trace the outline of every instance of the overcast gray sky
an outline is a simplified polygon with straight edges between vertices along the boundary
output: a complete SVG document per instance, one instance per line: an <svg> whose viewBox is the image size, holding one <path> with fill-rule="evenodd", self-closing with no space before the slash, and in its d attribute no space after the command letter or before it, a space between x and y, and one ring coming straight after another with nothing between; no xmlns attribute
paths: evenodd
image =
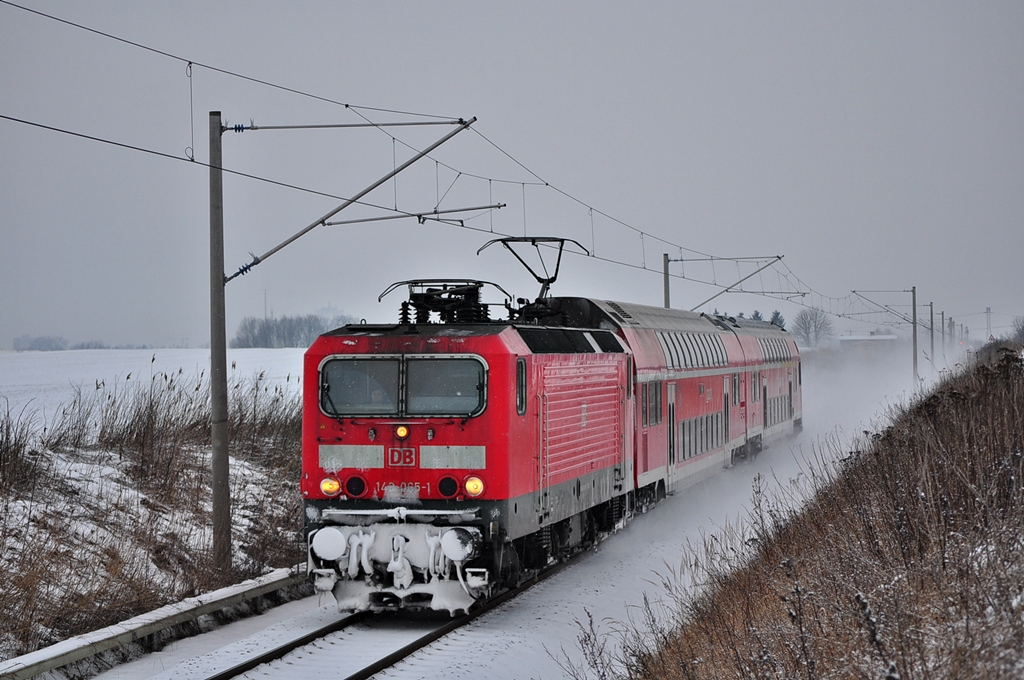
<svg viewBox="0 0 1024 680"><path fill-rule="evenodd" d="M452 169L426 161L368 197L373 203L415 212L432 209L454 180L441 209L504 201L509 207L468 223L483 230L574 237L604 257L650 268L650 272L579 257L567 258L554 293L662 304L661 253L667 249L652 236L720 257L784 255L787 268L818 293L841 298L851 290L908 289L983 335L987 306L997 333L1024 311L1024 3L344 3L64 2L17 0L25 6L210 66L350 104L456 117L478 116L476 128L534 173L586 205L535 183L534 177L471 131L462 133L434 155ZM206 168L0 120L0 349L22 334L64 336L70 341L196 346L208 343L208 172ZM219 109L230 122L268 125L359 122L361 118L339 106L194 66L188 79L185 64L0 3L0 114L184 157L189 146L206 162L208 111ZM343 227L321 227L227 286L228 336L247 314L304 314L330 306L374 322L394 320L400 297L376 298L393 281L419 277L485 278L520 296L534 296L538 287L498 248L475 254L489 235L449 226L407 220ZM225 167L337 196L351 196L408 157L410 151L377 129L225 133ZM230 175L225 181L226 272L230 273L334 207L339 201ZM711 305L730 312L779 309L790 319L800 308L784 301L729 294ZM674 280L673 306L689 308L716 292L712 286ZM391 129L410 146L424 147L451 128ZM751 289L775 290L787 284L771 271L750 281ZM719 262L713 276L730 284L744 269ZM886 304L907 305L910 295L871 294ZM336 219L386 214L355 207ZM642 240L601 212L651 234ZM377 122L410 117L362 111ZM691 263L687 275L710 276Z"/></svg>

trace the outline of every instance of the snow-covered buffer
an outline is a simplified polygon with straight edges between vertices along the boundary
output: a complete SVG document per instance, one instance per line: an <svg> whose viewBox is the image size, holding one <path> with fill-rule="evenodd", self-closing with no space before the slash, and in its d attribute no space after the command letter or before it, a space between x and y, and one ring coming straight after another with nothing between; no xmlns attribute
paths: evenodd
<svg viewBox="0 0 1024 680"><path fill-rule="evenodd" d="M479 555L483 539L482 531L475 526L437 527L428 524L399 522L418 512L417 519L428 519L423 512L400 507L388 512L392 521L376 522L367 526L328 525L310 534L309 541L310 560L321 566L311 572L315 588L322 592L333 592L341 609L361 611L400 603L404 606L419 605L442 611L467 611L474 601L487 593L490 584L487 569L466 568L468 561ZM369 519L365 512L333 518L343 520ZM431 510L430 517L440 513Z"/></svg>

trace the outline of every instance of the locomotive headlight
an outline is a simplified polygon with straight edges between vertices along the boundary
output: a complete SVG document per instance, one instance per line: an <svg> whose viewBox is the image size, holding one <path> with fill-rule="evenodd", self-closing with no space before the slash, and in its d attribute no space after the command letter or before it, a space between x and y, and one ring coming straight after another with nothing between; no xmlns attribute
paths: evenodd
<svg viewBox="0 0 1024 680"><path fill-rule="evenodd" d="M396 437L400 440L404 440L409 436L410 432L409 427L405 425L399 425L395 427L394 433Z"/></svg>
<svg viewBox="0 0 1024 680"><path fill-rule="evenodd" d="M323 494L327 496L335 496L339 494L341 490L341 482L337 478L328 476L322 479L320 483L320 489Z"/></svg>
<svg viewBox="0 0 1024 680"><path fill-rule="evenodd" d="M484 492L484 484L481 478L474 476L470 476L464 480L464 489L467 495L471 497L478 497Z"/></svg>

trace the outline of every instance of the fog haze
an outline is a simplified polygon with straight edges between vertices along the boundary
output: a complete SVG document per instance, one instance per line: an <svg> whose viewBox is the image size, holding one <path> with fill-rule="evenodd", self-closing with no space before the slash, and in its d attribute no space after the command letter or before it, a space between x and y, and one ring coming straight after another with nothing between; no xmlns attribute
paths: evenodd
<svg viewBox="0 0 1024 680"><path fill-rule="evenodd" d="M532 175L472 131L463 132L433 156L456 171L428 160L368 196L369 202L414 212L440 208L506 203L509 207L466 223L476 229L570 237L631 268L580 257L567 258L553 293L662 304L661 243L636 235L588 206L673 243L722 257L777 255L813 290L839 298L854 290L918 288L918 300L970 326L972 338L984 336L987 306L997 335L1024 311L1024 228L1024 6L1013 3L796 4L542 3L506 5L455 3L73 3L24 0L18 4L201 63L345 103L479 120L476 129L537 175ZM153 156L0 119L0 350L22 335L62 335L70 341L196 346L208 343L209 170L196 163ZM269 125L362 122L350 109L195 66L190 83L185 64L0 3L0 114L171 154L207 161L207 112L218 109L230 123ZM393 281L421 277L484 278L519 296L535 296L538 285L497 247L475 254L491 234L435 223L401 221L318 228L227 287L228 334L248 315L306 314L328 307L371 321L395 320L400 297L376 298ZM263 131L224 134L224 167L341 197L351 196L409 157L409 149L377 130ZM225 271L231 273L336 206L339 200L230 175L225 178ZM801 309L783 300L728 294L710 305L730 312L779 309L790 319ZM715 287L675 280L673 306L689 308L715 293ZM420 149L449 131L448 127L389 129L401 141ZM740 272L720 263L713 275L728 286ZM753 289L777 290L776 274L765 274ZM357 206L336 219L386 214ZM410 117L362 111L376 123ZM581 202L535 184L538 176ZM885 304L909 304L909 295L888 295Z"/></svg>

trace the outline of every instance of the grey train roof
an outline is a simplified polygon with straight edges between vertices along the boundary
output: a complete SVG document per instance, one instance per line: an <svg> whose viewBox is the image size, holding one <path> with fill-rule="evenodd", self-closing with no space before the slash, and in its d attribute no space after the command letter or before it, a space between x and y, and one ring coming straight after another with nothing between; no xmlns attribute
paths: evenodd
<svg viewBox="0 0 1024 680"><path fill-rule="evenodd" d="M609 323L615 326L645 328L656 330L711 333L741 329L752 335L784 336L789 334L783 329L770 323L748 319L709 315L701 313L631 303L581 298L558 298L562 308L567 314L571 325L582 327L608 327Z"/></svg>

